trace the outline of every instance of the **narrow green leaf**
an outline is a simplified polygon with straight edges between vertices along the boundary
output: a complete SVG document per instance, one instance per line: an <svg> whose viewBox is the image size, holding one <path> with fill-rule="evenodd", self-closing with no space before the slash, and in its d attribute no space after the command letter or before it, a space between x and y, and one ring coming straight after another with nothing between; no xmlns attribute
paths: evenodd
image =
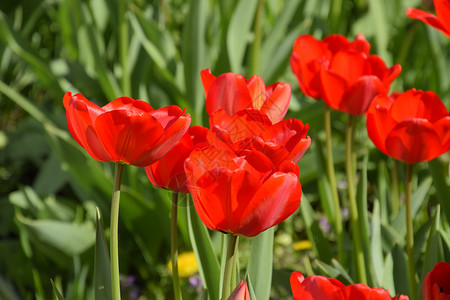
<svg viewBox="0 0 450 300"><path fill-rule="evenodd" d="M58 300L64 300L64 298L60 291L58 289L53 280L54 279L50 279L52 286L54 294L54 295L57 299Z"/></svg>
<svg viewBox="0 0 450 300"><path fill-rule="evenodd" d="M253 285L251 281L251 279L248 273L246 275L246 280L245 280L247 283L248 288L250 297L250 299L257 299L256 296L256 295L254 291Z"/></svg>
<svg viewBox="0 0 450 300"><path fill-rule="evenodd" d="M433 268L435 264L441 261L444 261L444 257L443 244L441 238L440 231L439 233L440 227L440 206L438 205L435 212L434 218L433 218L427 243L427 245L423 262L422 281L427 272L430 272Z"/></svg>
<svg viewBox="0 0 450 300"><path fill-rule="evenodd" d="M273 227L252 238L252 243L247 270L248 275L253 281L253 286L256 295L256 299L260 299L262 300L269 299L272 282L273 262L273 251L274 231L274 227Z"/></svg>
<svg viewBox="0 0 450 300"><path fill-rule="evenodd" d="M235 8L228 28L227 37L227 48L232 72L241 73L246 48L251 40L251 29L257 6L257 0L240 0Z"/></svg>
<svg viewBox="0 0 450 300"><path fill-rule="evenodd" d="M202 112L204 105L204 98L200 76L200 71L206 67L205 62L205 41L204 39L206 27L207 9L207 0L193 0L191 3L188 16L185 24L183 33L182 56L184 67L184 75L186 90L186 96L191 105L194 109L195 114L194 123L200 125L202 124Z"/></svg>
<svg viewBox="0 0 450 300"><path fill-rule="evenodd" d="M349 275L339 263L338 265L337 261L335 261L337 264L338 268L337 268L319 260L315 260L315 262L323 274L328 277L335 278L336 278L348 284L352 284L354 282L353 281Z"/></svg>
<svg viewBox="0 0 450 300"><path fill-rule="evenodd" d="M199 272L203 283L206 290L207 288L211 300L219 300L220 280L220 275L219 264L213 248L210 237L206 228L197 215L194 205L192 203L187 211L188 217L189 232L192 246L196 257L199 268Z"/></svg>
<svg viewBox="0 0 450 300"><path fill-rule="evenodd" d="M95 295L95 300L107 300L112 299L111 274L111 269L108 249L106 241L103 230L103 226L101 216L98 207L96 209L96 232L95 255L94 273Z"/></svg>
<svg viewBox="0 0 450 300"><path fill-rule="evenodd" d="M384 266L382 247L380 218L380 207L379 202L377 199L374 204L372 216L371 233L370 245L371 249L371 254L370 258L372 266L374 278L374 285L379 286L383 282Z"/></svg>
<svg viewBox="0 0 450 300"><path fill-rule="evenodd" d="M302 202L300 206L302 216L305 221L305 225L308 238L311 242L313 246L313 250L316 255L318 259L326 263L330 263L332 255L331 252L331 246L328 241L324 236L317 222L314 218L314 212L306 196L303 193L302 198Z"/></svg>
<svg viewBox="0 0 450 300"><path fill-rule="evenodd" d="M394 264L393 274L394 274L395 291L400 294L409 295L409 282L407 274L408 274L408 266L406 253L402 246L396 245L392 250L392 256Z"/></svg>
<svg viewBox="0 0 450 300"><path fill-rule="evenodd" d="M433 160L428 162L430 172L433 177L433 184L436 190L436 194L439 202L446 216L447 220L450 220L450 202L449 204L450 186L446 174L448 174L448 169L446 169L444 164L438 159Z"/></svg>

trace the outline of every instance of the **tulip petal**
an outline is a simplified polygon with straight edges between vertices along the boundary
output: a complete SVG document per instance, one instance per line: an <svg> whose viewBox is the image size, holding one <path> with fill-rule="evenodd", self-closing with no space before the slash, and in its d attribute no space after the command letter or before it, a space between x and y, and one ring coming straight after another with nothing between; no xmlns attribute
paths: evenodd
<svg viewBox="0 0 450 300"><path fill-rule="evenodd" d="M379 288L370 288L364 284L354 284L345 287L339 290L338 293L342 299L351 300L369 299L372 300L392 300L389 294L386 290Z"/></svg>
<svg viewBox="0 0 450 300"><path fill-rule="evenodd" d="M63 101L66 111L66 115L68 128L71 134L78 143L95 159L102 161L108 161L112 160L112 157L107 150L99 138L97 133L94 128L94 123L98 116L102 114L103 110L80 94L73 95L69 92L67 92L64 97Z"/></svg>
<svg viewBox="0 0 450 300"><path fill-rule="evenodd" d="M368 135L377 148L384 153L388 155L386 148L386 139L390 131L396 126L397 122L394 121L390 115L390 109L393 104L393 100L389 97L385 96L377 96L371 103L367 112L367 120L366 124Z"/></svg>
<svg viewBox="0 0 450 300"><path fill-rule="evenodd" d="M266 89L267 100L265 101L260 110L263 114L267 115L273 124L281 121L285 116L289 107L291 96L291 86L287 83L278 83L268 86Z"/></svg>
<svg viewBox="0 0 450 300"><path fill-rule="evenodd" d="M350 114L357 115L365 113L374 97L378 95L386 95L387 93L386 87L383 85L379 78L375 76L370 75L368 76L363 76L358 79L355 84L350 87L344 95L340 104L339 105L339 110Z"/></svg>
<svg viewBox="0 0 450 300"><path fill-rule="evenodd" d="M386 140L386 147L388 154L399 160L409 163L416 163L431 160L444 153L443 152L440 139L433 127L426 119L409 119L398 124L389 134Z"/></svg>
<svg viewBox="0 0 450 300"><path fill-rule="evenodd" d="M241 110L248 108L252 108L252 100L247 85L247 80L241 75L233 73L226 73L217 77L215 81L211 85L208 91L205 104L207 112L210 115L218 109L222 109L230 116Z"/></svg>
<svg viewBox="0 0 450 300"><path fill-rule="evenodd" d="M101 108L105 111L118 110L125 110L129 112L134 115L134 114L147 113L153 111L153 109L149 103L139 100L135 100L129 97L121 97L112 101L106 105Z"/></svg>
<svg viewBox="0 0 450 300"><path fill-rule="evenodd" d="M333 57L329 65L329 69L338 74L340 77L345 78L346 82L350 85L354 84L360 77L367 74L366 57L360 53L355 51L343 50L336 53Z"/></svg>
<svg viewBox="0 0 450 300"><path fill-rule="evenodd" d="M414 8L409 8L405 11L408 17L413 19L417 19L439 30L445 34L450 37L450 29L445 26L437 16L427 12Z"/></svg>
<svg viewBox="0 0 450 300"><path fill-rule="evenodd" d="M333 109L338 110L339 108L348 86L347 81L339 75L332 71L326 70L321 70L320 75L321 81L322 95L323 99L327 105Z"/></svg>
<svg viewBox="0 0 450 300"><path fill-rule="evenodd" d="M207 172L198 180L197 184L200 190L200 198L194 202L197 211L201 219L205 218L205 226L209 219L215 228L210 229L219 230L223 232L232 232L235 234L245 234L245 232L241 232L240 228L236 226L241 219L244 211L248 206L248 202L261 185L258 179L245 170L240 169L233 171L223 168L217 168Z"/></svg>
<svg viewBox="0 0 450 300"><path fill-rule="evenodd" d="M437 16L439 19L442 25L446 30L444 33L446 33L446 35L450 37L450 2L447 0L434 0L434 4Z"/></svg>
<svg viewBox="0 0 450 300"><path fill-rule="evenodd" d="M252 101L252 107L255 109L260 110L266 99L266 92L265 85L263 79L259 76L255 75L250 78L250 79L247 84L248 88Z"/></svg>
<svg viewBox="0 0 450 300"><path fill-rule="evenodd" d="M163 157L178 141L185 133L188 129L190 125L191 119L189 113L185 116L180 116L177 118L170 119L169 123L162 122L163 127L165 125L165 130L157 141L145 150L145 153L138 158L132 162L133 165L145 167L153 163ZM152 137L156 137L156 135L149 137L148 135L152 133L147 133L147 135L142 137L143 139L147 139L152 142L153 143ZM149 143L146 145L150 145L150 142Z"/></svg>
<svg viewBox="0 0 450 300"><path fill-rule="evenodd" d="M397 64L388 69L385 63L379 56L375 55L372 55L368 57L367 61L370 66L371 72L371 74L377 76L386 87L387 91L388 90L392 82L401 72L401 66Z"/></svg>
<svg viewBox="0 0 450 300"><path fill-rule="evenodd" d="M420 118L427 119L431 123L433 123L444 117L448 116L446 108L440 99L434 92L428 91L424 92L420 90L412 89L397 97L391 111L392 118L399 122L406 119L413 118Z"/></svg>
<svg viewBox="0 0 450 300"><path fill-rule="evenodd" d="M433 125L437 133L440 138L442 146L445 152L447 152L450 148L450 116L446 116L435 123Z"/></svg>
<svg viewBox="0 0 450 300"><path fill-rule="evenodd" d="M305 279L300 272L293 272L290 279L292 292L295 300L314 300L318 299L335 300L341 300L337 292L341 288L346 286L336 279L328 278L323 276L315 275L310 276Z"/></svg>
<svg viewBox="0 0 450 300"><path fill-rule="evenodd" d="M288 173L276 172L266 181L262 185L257 191L252 198L246 199L247 203L241 217L239 218L239 222L236 226L236 232L250 237L254 236L267 229L278 224L295 212L300 204L301 192L301 186L297 176L292 173Z"/></svg>
<svg viewBox="0 0 450 300"><path fill-rule="evenodd" d="M114 161L120 161L131 165L137 159L147 150L155 144L160 138L164 131L158 121L150 114L146 114L130 116L127 110L112 110L104 113L97 118L95 124L95 130L101 138L105 147L112 156Z"/></svg>
<svg viewBox="0 0 450 300"><path fill-rule="evenodd" d="M216 76L212 75L210 69L204 69L200 73L204 91L205 97L206 98L207 98L208 92L211 86L215 80L216 78Z"/></svg>

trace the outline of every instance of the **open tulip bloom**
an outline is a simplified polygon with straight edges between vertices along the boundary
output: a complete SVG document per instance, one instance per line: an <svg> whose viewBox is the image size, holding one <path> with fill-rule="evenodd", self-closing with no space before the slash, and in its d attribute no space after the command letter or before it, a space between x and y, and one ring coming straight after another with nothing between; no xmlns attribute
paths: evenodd
<svg viewBox="0 0 450 300"><path fill-rule="evenodd" d="M450 150L450 115L443 103L436 94L430 91L425 92L420 90L412 89L402 94L391 96L382 96L375 98L370 107L367 114L367 131L370 138L378 149L384 153L398 160L411 164L432 160L437 157Z"/></svg>
<svg viewBox="0 0 450 300"><path fill-rule="evenodd" d="M288 160L275 167L271 160L260 151L248 151L244 156L238 156L233 153L219 149L212 145L205 149L193 151L186 162L185 167L190 190L196 210L200 218L207 227L213 230L251 237L256 235L269 228L278 224L294 213L300 204L301 194L301 187L298 177L298 165Z"/></svg>
<svg viewBox="0 0 450 300"><path fill-rule="evenodd" d="M357 115L365 113L374 96L387 94L391 84L401 71L400 65L395 65L388 69L383 60L375 55L369 55L370 44L360 36L352 42L340 35L331 35L320 41L309 35L298 37L294 45L290 61L293 72L297 76L301 89L305 94L317 99L322 98L329 107L342 112Z"/></svg>
<svg viewBox="0 0 450 300"><path fill-rule="evenodd" d="M434 0L434 6L436 11L436 15L414 8L410 8L406 10L407 16L411 18L420 20L426 24L431 26L439 30L443 33L448 37L450 37L450 0Z"/></svg>
<svg viewBox="0 0 450 300"><path fill-rule="evenodd" d="M371 288L364 284L353 284L347 286L340 282L339 280L318 275L312 275L305 278L301 272L293 272L291 275L290 280L292 292L295 300L409 300L407 296L402 295L391 297L386 290L379 288Z"/></svg>
<svg viewBox="0 0 450 300"><path fill-rule="evenodd" d="M253 108L268 116L272 123L276 123L282 120L286 114L288 109L291 95L291 86L286 83L276 83L266 87L261 77L256 75L251 77L248 81L245 77L239 74L231 73L226 73L222 74L217 77L211 74L210 69L206 69L201 72L201 76L206 100L206 111L210 115L219 109L223 109L230 116L241 110L248 108Z"/></svg>
<svg viewBox="0 0 450 300"><path fill-rule="evenodd" d="M155 162L168 152L171 147L182 137L189 127L190 123L190 115L184 116L185 112L177 106L173 105L155 110L146 102L126 97L119 97L101 108L80 94L73 95L67 91L63 101L66 112L68 129L76 141L94 158L101 161L113 161L143 167L147 166Z"/></svg>

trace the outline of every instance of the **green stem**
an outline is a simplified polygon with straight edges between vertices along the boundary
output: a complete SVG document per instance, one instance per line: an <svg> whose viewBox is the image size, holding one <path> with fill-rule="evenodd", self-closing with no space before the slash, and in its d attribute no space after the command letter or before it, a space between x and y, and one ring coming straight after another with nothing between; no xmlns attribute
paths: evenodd
<svg viewBox="0 0 450 300"><path fill-rule="evenodd" d="M365 267L364 254L362 248L362 238L359 223L358 208L357 210L356 195L353 161L353 139L355 127L355 116L349 114L348 124L347 124L345 140L346 142L346 171L350 214L351 225L353 233L353 238L356 261L356 265L358 282L367 284L367 280Z"/></svg>
<svg viewBox="0 0 450 300"><path fill-rule="evenodd" d="M120 190L122 178L123 168L124 165L120 163L116 163L115 166L114 183L113 190L111 207L110 226L110 242L111 264L111 269L112 291L113 300L121 300L120 289L119 264L118 249L118 224L119 214L120 194Z"/></svg>
<svg viewBox="0 0 450 300"><path fill-rule="evenodd" d="M222 289L222 298L220 299L224 300L228 299L228 298L231 293L231 287L233 270L235 266L235 254L237 246L238 236L234 235L235 234L230 233L228 237L228 243L226 260L225 267L223 284Z"/></svg>
<svg viewBox="0 0 450 300"><path fill-rule="evenodd" d="M340 21L343 18L341 17L342 11L342 0L333 0L330 5L331 5L329 13L330 19L330 25L331 33L339 33L340 31L339 25Z"/></svg>
<svg viewBox="0 0 450 300"><path fill-rule="evenodd" d="M259 0L257 5L257 9L254 22L254 40L252 44L251 52L250 69L250 75L254 75L258 74L259 68L260 62L259 64L260 56L260 49L262 38L262 25L261 27L263 9L264 5L264 0Z"/></svg>
<svg viewBox="0 0 450 300"><path fill-rule="evenodd" d="M410 298L412 300L417 300L417 287L416 274L414 252L414 233L413 229L412 208L412 182L413 164L407 164L406 171L406 183L405 187L406 197L406 224L407 230L406 243L408 259L409 267L409 278L411 291Z"/></svg>
<svg viewBox="0 0 450 300"><path fill-rule="evenodd" d="M327 173L329 181L334 205L335 209L335 230L337 238L338 250L338 258L341 263L345 262L344 261L344 245L342 227L342 220L339 199L337 188L335 173L334 163L333 158L332 141L331 126L331 111L329 107L325 105L324 118L324 124L326 135L326 154L327 152L326 163Z"/></svg>
<svg viewBox="0 0 450 300"><path fill-rule="evenodd" d="M120 0L119 21L119 52L120 62L122 70L122 91L123 95L127 96L131 96L131 84L129 71L128 64L128 46L129 42L128 33L128 24L125 19L125 15L127 6L127 0Z"/></svg>
<svg viewBox="0 0 450 300"><path fill-rule="evenodd" d="M171 224L171 252L172 268L173 286L174 290L175 300L181 300L182 296L180 286L178 268L178 236L177 225L178 193L173 191L172 198Z"/></svg>

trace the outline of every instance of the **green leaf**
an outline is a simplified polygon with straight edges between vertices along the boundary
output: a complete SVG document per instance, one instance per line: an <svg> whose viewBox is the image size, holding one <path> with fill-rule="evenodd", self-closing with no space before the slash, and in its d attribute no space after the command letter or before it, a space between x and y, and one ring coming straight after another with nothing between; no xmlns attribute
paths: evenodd
<svg viewBox="0 0 450 300"><path fill-rule="evenodd" d="M101 216L98 207L96 209L97 220L96 221L96 232L95 255L94 282L95 286L95 300L107 300L112 299L111 274L111 269L108 249L106 241L103 230L103 226Z"/></svg>
<svg viewBox="0 0 450 300"><path fill-rule="evenodd" d="M436 190L436 194L439 202L446 216L447 220L450 220L450 204L448 200L448 196L450 195L450 186L448 183L448 179L446 175L448 173L448 169L446 170L445 166L439 159L435 159L428 162L430 172L433 177L433 184Z"/></svg>
<svg viewBox="0 0 450 300"><path fill-rule="evenodd" d="M305 222L306 231L308 238L312 243L314 252L318 258L322 261L326 263L330 263L332 255L331 250L331 246L328 241L324 236L317 222L314 218L314 212L311 206L307 197L303 193L302 198L302 202L300 206L301 214Z"/></svg>
<svg viewBox="0 0 450 300"><path fill-rule="evenodd" d="M196 212L193 204L192 203L187 211L188 217L189 232L192 246L195 254L199 268L199 272L205 289L207 289L211 300L219 300L220 280L220 273L219 264L213 248L210 237L206 228L199 218Z"/></svg>
<svg viewBox="0 0 450 300"><path fill-rule="evenodd" d="M240 0L235 8L228 28L227 37L227 48L232 72L237 73L241 73L246 48L250 41L251 28L257 7L257 0Z"/></svg>
<svg viewBox="0 0 450 300"><path fill-rule="evenodd" d="M263 299L261 300L269 299L272 282L273 258L274 226L252 238L252 243L247 270L248 276L252 279L256 297L255 299Z"/></svg>
<svg viewBox="0 0 450 300"><path fill-rule="evenodd" d="M245 280L247 283L248 288L250 297L250 299L257 299L256 296L256 295L254 291L253 284L251 283L251 279L249 274L247 272L246 276L246 280Z"/></svg>
<svg viewBox="0 0 450 300"><path fill-rule="evenodd" d="M58 300L64 300L64 298L60 291L59 291L57 287L52 279L50 279L52 286L54 294L57 299Z"/></svg>
<svg viewBox="0 0 450 300"><path fill-rule="evenodd" d="M94 229L91 223L88 222L80 224L41 219L43 220L35 220L29 219L17 213L16 217L18 221L28 232L30 236L39 240L57 249L70 256L79 255L81 254L94 245L95 239Z"/></svg>
<svg viewBox="0 0 450 300"><path fill-rule="evenodd" d="M380 208L379 201L375 200L374 204L372 216L371 233L370 245L371 249L371 254L370 258L372 266L374 278L374 285L379 286L383 282L384 266L382 247L380 218Z"/></svg>
<svg viewBox="0 0 450 300"><path fill-rule="evenodd" d="M427 245L423 262L422 281L427 272L430 272L433 268L435 264L439 262L444 261L444 255L443 244L441 239L440 230L440 206L438 205L435 212L434 218L433 218L427 243Z"/></svg>

